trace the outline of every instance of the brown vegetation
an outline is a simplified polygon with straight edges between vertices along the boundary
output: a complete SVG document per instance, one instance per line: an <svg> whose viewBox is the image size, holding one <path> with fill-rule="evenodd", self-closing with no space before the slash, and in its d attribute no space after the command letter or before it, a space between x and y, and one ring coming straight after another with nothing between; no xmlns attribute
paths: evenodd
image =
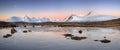
<svg viewBox="0 0 120 50"><path fill-rule="evenodd" d="M109 26L120 26L120 18L118 19L117 19L106 21L92 22L47 22L35 23L21 22L6 22L0 21L0 27L8 27L6 26L11 27L13 27L23 25L37 25L46 26L44 25L53 26L57 26L64 27L68 26L77 27L95 27L95 26L99 27L103 26L102 27L106 26L104 27Z"/></svg>

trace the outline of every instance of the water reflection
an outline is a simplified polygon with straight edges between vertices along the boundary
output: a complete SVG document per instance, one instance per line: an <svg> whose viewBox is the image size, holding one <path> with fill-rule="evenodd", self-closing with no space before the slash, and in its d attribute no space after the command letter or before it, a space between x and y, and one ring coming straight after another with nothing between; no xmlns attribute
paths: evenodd
<svg viewBox="0 0 120 50"><path fill-rule="evenodd" d="M42 27L34 26L36 27L30 26L32 27L26 26L28 27L20 27L10 28L0 29L0 47L1 45L0 49L2 48L4 50L7 48L9 48L9 50L13 50L19 48L18 50L23 50L22 48L24 48L24 50L34 49L41 50L59 50L57 49L66 50L81 50L79 49L86 50L97 50L95 49L104 50L119 50L120 42L119 43L120 39L119 35L120 31L120 30L116 28L110 28L94 27ZM17 48L14 47L18 46L17 47ZM116 49L111 49L114 48ZM12 38L9 38L10 37ZM104 47L105 46L107 47Z"/></svg>
<svg viewBox="0 0 120 50"><path fill-rule="evenodd" d="M35 25L31 26L34 28L35 28Z"/></svg>

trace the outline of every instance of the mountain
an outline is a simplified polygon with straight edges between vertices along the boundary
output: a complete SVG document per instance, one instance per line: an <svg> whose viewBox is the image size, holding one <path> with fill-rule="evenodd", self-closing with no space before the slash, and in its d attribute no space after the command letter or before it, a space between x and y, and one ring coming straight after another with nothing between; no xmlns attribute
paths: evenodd
<svg viewBox="0 0 120 50"><path fill-rule="evenodd" d="M103 21L107 21L117 19L119 18L115 16L105 15L100 15L96 14L95 16L95 14L91 14L91 12L89 13L85 16L83 16L71 15L66 18L63 20L56 20L58 19L54 20L56 19L44 18L46 17L40 18L29 18L28 16L20 17L14 16L7 20L4 21L9 22L33 22L31 23L38 22L94 22Z"/></svg>
<svg viewBox="0 0 120 50"><path fill-rule="evenodd" d="M26 16L24 17L20 17L14 16L9 19L4 21L9 22L29 22L30 20L30 18Z"/></svg>
<svg viewBox="0 0 120 50"><path fill-rule="evenodd" d="M115 16L103 15L92 15L82 16L72 15L68 17L63 21L68 22L91 22L104 21L116 19L117 19L119 18Z"/></svg>
<svg viewBox="0 0 120 50"><path fill-rule="evenodd" d="M9 19L4 21L9 22L15 22L13 21L19 22L24 21L24 18L20 17L22 18L14 16Z"/></svg>
<svg viewBox="0 0 120 50"><path fill-rule="evenodd" d="M29 18L28 16L20 17L14 16L9 19L4 21L7 22L56 22L60 20L51 19L43 17L44 18Z"/></svg>

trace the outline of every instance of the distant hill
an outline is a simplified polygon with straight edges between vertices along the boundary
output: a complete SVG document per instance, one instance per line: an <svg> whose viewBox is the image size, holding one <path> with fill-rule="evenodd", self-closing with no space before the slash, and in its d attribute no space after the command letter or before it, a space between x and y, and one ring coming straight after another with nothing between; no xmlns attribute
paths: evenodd
<svg viewBox="0 0 120 50"><path fill-rule="evenodd" d="M82 26L87 27L102 27L106 26L104 27L108 26L106 27L116 26L120 26L120 18L117 19L105 21L99 21L95 22L97 21L93 22L43 22L37 23L23 22L8 22L0 21L0 26L3 27L4 26L5 27L9 26L7 27L11 26L15 26L26 25L39 25L44 26L48 25L53 26L68 27L68 26L77 27L84 27Z"/></svg>

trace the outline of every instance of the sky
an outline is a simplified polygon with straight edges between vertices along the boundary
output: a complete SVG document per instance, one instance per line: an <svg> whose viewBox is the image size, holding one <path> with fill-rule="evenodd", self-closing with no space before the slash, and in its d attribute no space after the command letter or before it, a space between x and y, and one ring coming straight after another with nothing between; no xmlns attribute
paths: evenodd
<svg viewBox="0 0 120 50"><path fill-rule="evenodd" d="M96 14L100 14L107 15L117 16L120 17L120 0L0 0L0 20L4 20L8 19L13 16L23 17L25 16L29 16L30 18L37 17L43 17L55 19L63 19L72 14L78 15L81 16L85 15L89 12L91 11Z"/></svg>

